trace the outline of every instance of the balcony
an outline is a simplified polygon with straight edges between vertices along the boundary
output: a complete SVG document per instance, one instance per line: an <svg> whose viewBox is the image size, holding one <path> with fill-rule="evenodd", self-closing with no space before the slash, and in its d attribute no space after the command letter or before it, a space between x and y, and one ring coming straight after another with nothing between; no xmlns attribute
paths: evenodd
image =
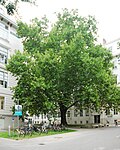
<svg viewBox="0 0 120 150"><path fill-rule="evenodd" d="M9 31L5 29L4 30L1 26L0 28L0 38L6 41L9 41Z"/></svg>

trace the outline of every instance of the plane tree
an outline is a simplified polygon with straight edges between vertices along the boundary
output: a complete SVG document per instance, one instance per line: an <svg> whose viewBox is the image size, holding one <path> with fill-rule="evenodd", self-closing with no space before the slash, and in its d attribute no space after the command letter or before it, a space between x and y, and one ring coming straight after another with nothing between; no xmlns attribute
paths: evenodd
<svg viewBox="0 0 120 150"><path fill-rule="evenodd" d="M19 101L23 106L24 110L28 110L30 114L36 114L53 112L57 109L59 109L61 113L61 124L67 124L66 117L67 110L73 106L77 107L88 108L94 110L98 110L104 107L113 107L118 105L119 99L119 90L116 86L116 80L111 71L112 67L111 61L112 57L111 53L105 48L101 45L97 44L97 24L95 18L91 16L86 17L82 17L78 14L77 10L73 10L69 11L65 8L62 13L57 13L57 21L49 28L49 22L45 16L41 20L35 19L29 25L25 23L19 22L18 25L18 35L23 39L24 51L22 52L16 52L10 59L7 68L17 79L17 85L13 89L14 95L14 99Z"/></svg>

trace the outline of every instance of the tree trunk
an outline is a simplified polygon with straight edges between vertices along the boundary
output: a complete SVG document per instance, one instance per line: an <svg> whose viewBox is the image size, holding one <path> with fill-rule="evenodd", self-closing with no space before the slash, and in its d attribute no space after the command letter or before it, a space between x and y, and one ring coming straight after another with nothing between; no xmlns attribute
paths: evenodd
<svg viewBox="0 0 120 150"><path fill-rule="evenodd" d="M59 104L60 108L61 116L61 124L63 125L67 125L66 117L67 107L66 108L63 104Z"/></svg>

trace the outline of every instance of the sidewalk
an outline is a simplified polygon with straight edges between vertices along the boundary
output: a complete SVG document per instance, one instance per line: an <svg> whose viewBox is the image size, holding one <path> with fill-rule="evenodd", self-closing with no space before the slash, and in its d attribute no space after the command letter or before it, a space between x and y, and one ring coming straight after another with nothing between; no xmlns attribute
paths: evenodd
<svg viewBox="0 0 120 150"><path fill-rule="evenodd" d="M32 144L30 143L37 144L42 144L40 145L47 143L55 142L59 140L60 141L67 140L74 136L79 136L79 134L84 134L82 133L86 134L89 130L90 129L76 129L76 131L74 132L70 132L61 134L57 134L53 135L43 136L32 138L32 137L29 139L16 140L4 138L0 138L0 143L3 142L4 142L9 145L11 143L18 144L22 143L20 144Z"/></svg>

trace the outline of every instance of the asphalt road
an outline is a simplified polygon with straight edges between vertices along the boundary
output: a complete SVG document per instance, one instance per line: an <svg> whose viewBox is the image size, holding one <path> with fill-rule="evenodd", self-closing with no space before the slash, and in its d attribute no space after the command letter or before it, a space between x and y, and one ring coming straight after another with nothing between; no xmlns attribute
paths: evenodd
<svg viewBox="0 0 120 150"><path fill-rule="evenodd" d="M13 140L0 138L0 150L120 150L120 127L109 127L107 128L89 129L80 129L76 132L63 134L49 136L36 138L30 139L21 140L17 141Z"/></svg>

